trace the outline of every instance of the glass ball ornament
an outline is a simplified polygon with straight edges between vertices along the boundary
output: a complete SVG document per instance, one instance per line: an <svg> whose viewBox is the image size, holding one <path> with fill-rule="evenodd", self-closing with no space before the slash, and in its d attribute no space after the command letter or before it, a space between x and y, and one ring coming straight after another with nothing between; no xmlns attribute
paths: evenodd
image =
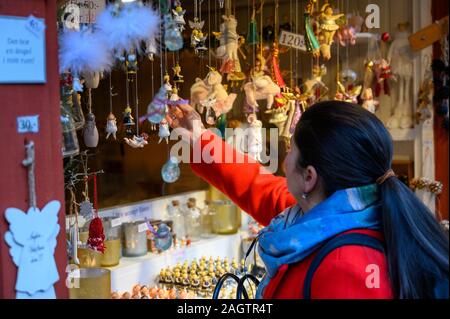
<svg viewBox="0 0 450 319"><path fill-rule="evenodd" d="M355 83L357 79L357 74L354 70L350 69L345 69L340 72L340 77L343 82L344 83L348 85L351 84Z"/></svg>
<svg viewBox="0 0 450 319"><path fill-rule="evenodd" d="M174 156L171 156L166 164L165 163L161 170L161 175L165 183L173 183L177 181L179 179L180 175L180 169L178 165L179 163L178 159Z"/></svg>

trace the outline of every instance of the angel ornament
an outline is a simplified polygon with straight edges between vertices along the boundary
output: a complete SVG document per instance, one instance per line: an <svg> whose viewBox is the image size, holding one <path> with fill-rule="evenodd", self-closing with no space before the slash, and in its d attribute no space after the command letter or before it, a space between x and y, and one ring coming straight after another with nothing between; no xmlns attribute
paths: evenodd
<svg viewBox="0 0 450 319"><path fill-rule="evenodd" d="M108 117L107 118L106 132L107 134L106 139L107 139L112 135L115 140L116 138L116 134L118 130L117 125L117 120L113 113L109 113Z"/></svg>
<svg viewBox="0 0 450 319"><path fill-rule="evenodd" d="M362 89L361 85L353 87L352 89L346 89L344 85L339 81L337 83L337 91L335 96L335 100L344 101L350 103L357 104L358 102L358 97L361 93Z"/></svg>
<svg viewBox="0 0 450 319"><path fill-rule="evenodd" d="M143 133L139 136L134 135L132 139L126 138L124 138L124 140L127 144L133 148L142 148L148 144L147 139L148 141L148 135L145 133Z"/></svg>
<svg viewBox="0 0 450 319"><path fill-rule="evenodd" d="M160 124L159 127L159 134L158 132L159 139L158 144L161 143L162 140L165 139L167 145L169 143L168 140L171 134L170 131L169 126L166 120L164 119L163 119Z"/></svg>
<svg viewBox="0 0 450 319"><path fill-rule="evenodd" d="M50 201L41 211L36 204L35 178L34 171L35 159L34 142L29 142L26 146L27 157L21 162L28 170L29 195L30 207L27 212L17 208L7 208L5 212L5 217L9 224L9 230L5 233L4 238L6 243L9 247L9 252L15 265L17 266L17 279L15 284L16 296L17 299L56 299L54 285L59 279L58 271L54 257L54 253L57 242L56 238L60 230L58 222L58 213L61 207L60 202L56 200Z"/></svg>
<svg viewBox="0 0 450 319"><path fill-rule="evenodd" d="M361 97L363 101L362 107L363 107L372 113L376 114L375 113L379 104L379 102L374 99L372 89L370 88L366 88L361 95Z"/></svg>
<svg viewBox="0 0 450 319"><path fill-rule="evenodd" d="M250 126L247 130L248 130L248 155L257 161L261 162L261 152L263 151L262 125L262 121L258 120L255 114L250 114L247 119Z"/></svg>
<svg viewBox="0 0 450 319"><path fill-rule="evenodd" d="M206 51L208 50L207 45L206 47L207 34L205 35L203 34L202 29L205 23L205 21L201 21L196 17L195 16L194 21L189 21L189 25L192 30L193 28L191 35L191 47L193 47L195 51L195 54L200 55L201 55Z"/></svg>
<svg viewBox="0 0 450 319"><path fill-rule="evenodd" d="M179 25L179 29L181 32L185 29L184 27L186 24L184 17L186 10L183 9L180 1L176 1L175 4L175 9L172 9L173 17L173 21L177 24Z"/></svg>
<svg viewBox="0 0 450 319"><path fill-rule="evenodd" d="M341 14L334 15L333 7L329 4L325 4L322 8L319 16L320 26L320 38L322 55L326 61L331 59L331 46L333 43L333 39L336 33L339 29L339 25L335 21L339 19L345 15Z"/></svg>

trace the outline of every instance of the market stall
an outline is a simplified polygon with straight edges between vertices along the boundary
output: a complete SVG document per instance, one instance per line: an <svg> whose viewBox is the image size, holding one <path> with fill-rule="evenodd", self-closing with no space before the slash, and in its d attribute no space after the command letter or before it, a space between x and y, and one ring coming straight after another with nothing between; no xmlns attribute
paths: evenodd
<svg viewBox="0 0 450 319"><path fill-rule="evenodd" d="M396 1L302 0L175 0L145 1L61 0L56 3L34 0L31 5L24 0L0 5L0 28L8 25L10 33L0 37L0 49L27 54L13 28L24 28L38 38L46 59L36 66L36 78L12 79L0 74L0 94L8 115L0 118L2 133L11 135L11 142L2 144L7 171L3 172L0 204L6 218L0 222L0 231L5 240L0 247L0 297L35 298L175 299L212 298L217 284L227 272L238 278L251 274L258 283L263 274L260 261L245 254L261 227L224 194L195 175L180 154L180 136L170 129L166 116L169 108L189 104L197 110L206 128L222 133L224 140L280 176L285 176L284 162L295 127L305 110L318 101L335 100L357 104L375 114L390 131L395 149L393 167L399 178L414 191L440 221L448 219L448 200L439 195L448 191L448 162L446 180L437 180L435 130L437 124L445 132L448 149L448 96L441 89L448 86L448 16L436 21L432 15L432 1L406 0ZM19 242L20 232L25 231L25 224L28 232L46 236L44 260L30 266L18 257L21 251L35 244ZM233 280L227 279L215 297L234 299L238 289ZM0 67L14 64L13 58L0 53ZM254 282L246 281L244 293L254 299ZM16 224L28 207L28 217L41 216L26 223ZM31 280L34 269L47 269L40 280ZM442 56L433 55L432 43L442 47ZM246 130L243 135L225 128ZM42 66L47 76L39 78Z"/></svg>

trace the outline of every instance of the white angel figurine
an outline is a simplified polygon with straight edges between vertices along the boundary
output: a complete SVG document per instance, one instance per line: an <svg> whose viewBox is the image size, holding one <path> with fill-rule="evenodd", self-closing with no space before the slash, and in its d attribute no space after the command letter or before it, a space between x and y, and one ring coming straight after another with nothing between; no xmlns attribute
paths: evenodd
<svg viewBox="0 0 450 319"><path fill-rule="evenodd" d="M134 135L132 139L126 138L124 138L124 140L127 144L133 148L144 148L144 146L148 145L147 138L148 140L148 135L144 133L140 135L142 136L138 136Z"/></svg>
<svg viewBox="0 0 450 319"><path fill-rule="evenodd" d="M58 270L55 262L54 253L57 242L56 238L60 229L58 222L58 213L61 206L60 202L55 200L50 202L41 210L35 207L30 207L26 213L17 208L7 208L5 212L5 218L10 223L9 230L5 235L5 242L10 246L10 253L14 263L18 268L17 279L15 287L16 291L16 299L23 299L35 298L44 299L56 299L54 285L59 279Z"/></svg>
<svg viewBox="0 0 450 319"><path fill-rule="evenodd" d="M250 125L248 129L248 155L255 159L257 161L261 162L261 152L263 151L262 142L262 121L258 120L255 114L250 114L247 119Z"/></svg>
<svg viewBox="0 0 450 319"><path fill-rule="evenodd" d="M183 9L180 2L178 1L177 0L175 9L172 9L173 17L173 21L179 25L180 25L180 28L179 28L181 32L185 29L184 26L186 23L184 16L186 12L187 11Z"/></svg>
<svg viewBox="0 0 450 319"><path fill-rule="evenodd" d="M161 143L161 142L164 138L166 142L166 144L168 144L168 140L171 134L170 131L168 123L165 119L163 119L160 124L159 127L159 133L158 133L160 140L159 138L158 144Z"/></svg>
<svg viewBox="0 0 450 319"><path fill-rule="evenodd" d="M117 125L117 120L113 113L109 113L108 117L107 118L106 132L107 134L106 139L107 139L112 135L115 140L116 138L116 134L118 130Z"/></svg>

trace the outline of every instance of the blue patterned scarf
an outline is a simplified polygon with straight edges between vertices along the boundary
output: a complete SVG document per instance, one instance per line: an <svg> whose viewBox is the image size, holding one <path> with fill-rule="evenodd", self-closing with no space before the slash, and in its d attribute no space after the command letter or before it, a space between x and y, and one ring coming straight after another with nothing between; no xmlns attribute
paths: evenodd
<svg viewBox="0 0 450 319"><path fill-rule="evenodd" d="M268 283L276 274L280 265L298 263L313 253L323 243L329 239L341 233L355 229L369 229L376 230L381 228L381 207L378 200L378 188L376 184L366 186L342 190L336 192L302 216L300 207L296 205L289 208L272 220L269 226L260 231L258 251L265 265L267 273L258 287L256 298L262 298L264 289Z"/></svg>

